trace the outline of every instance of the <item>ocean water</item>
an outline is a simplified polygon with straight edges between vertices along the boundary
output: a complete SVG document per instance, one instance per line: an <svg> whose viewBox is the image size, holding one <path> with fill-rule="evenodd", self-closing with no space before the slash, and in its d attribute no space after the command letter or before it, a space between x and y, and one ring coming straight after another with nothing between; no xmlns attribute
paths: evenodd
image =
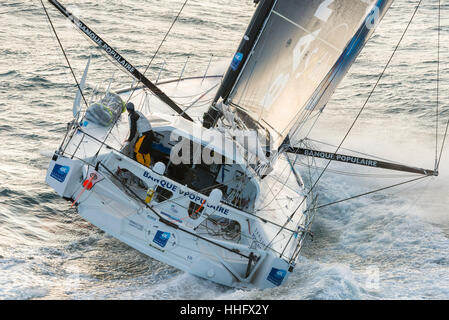
<svg viewBox="0 0 449 320"><path fill-rule="evenodd" d="M439 176L318 210L313 228L314 238L305 245L297 267L286 285L275 289L246 291L223 287L180 271L147 257L110 237L79 217L73 209L44 183L49 157L61 141L67 122L71 120L71 108L76 91L71 76L48 24L40 1L2 0L0 6L0 299L337 299L449 299L449 147L444 150ZM391 65L343 147L357 150L414 166L433 168L435 159L435 121L437 77L437 0L425 0ZM190 0L147 74L156 79L162 66L161 78L178 77L189 55L184 75L203 75L212 56L211 74L223 71L233 54L254 10L253 0ZM65 0L65 4L140 69L144 70L184 1L180 0L108 1ZM314 140L338 145L361 107L402 33L418 1L414 0L397 0L327 107L311 136ZM51 7L46 5L75 71L80 78L88 56L93 56L88 83L89 89L107 81L114 74L118 88L128 87L133 81L101 55ZM318 185L319 203L324 204L409 179L405 174L373 171L333 164ZM449 4L442 5L439 147L449 113Z"/></svg>

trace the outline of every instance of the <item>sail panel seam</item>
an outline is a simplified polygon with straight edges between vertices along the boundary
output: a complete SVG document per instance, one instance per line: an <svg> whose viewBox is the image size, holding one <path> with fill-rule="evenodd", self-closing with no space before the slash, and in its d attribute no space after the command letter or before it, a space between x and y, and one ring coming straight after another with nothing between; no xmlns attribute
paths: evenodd
<svg viewBox="0 0 449 320"><path fill-rule="evenodd" d="M273 9L273 13L300 29L309 34L310 34L314 33L301 26L285 16L278 12L274 10ZM318 37L314 37L319 40L336 51L338 52L342 51L342 50L336 47L327 41L317 36Z"/></svg>

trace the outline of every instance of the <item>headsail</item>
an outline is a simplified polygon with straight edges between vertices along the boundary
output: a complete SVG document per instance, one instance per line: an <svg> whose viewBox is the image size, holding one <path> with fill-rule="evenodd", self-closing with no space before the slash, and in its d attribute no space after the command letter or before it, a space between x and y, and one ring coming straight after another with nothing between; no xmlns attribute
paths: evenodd
<svg viewBox="0 0 449 320"><path fill-rule="evenodd" d="M90 56L84 71L83 76L79 85L79 89L78 90L74 101L73 110L73 115L75 118L78 117L79 113L81 109L81 102L82 92L84 89L89 68L91 60L91 56Z"/></svg>
<svg viewBox="0 0 449 320"><path fill-rule="evenodd" d="M258 5L262 6L274 2L264 24L260 26L259 36L248 56L244 57L241 51L235 56L244 61L244 65L234 84L223 81L223 86L232 86L232 90L220 89L219 94L238 114L247 116L270 131L273 137L274 149L280 145L298 120L303 111L316 109L324 106L356 58L374 30L374 27L387 11L393 0L279 0L275 1L265 0ZM235 60L227 74L234 72Z"/></svg>

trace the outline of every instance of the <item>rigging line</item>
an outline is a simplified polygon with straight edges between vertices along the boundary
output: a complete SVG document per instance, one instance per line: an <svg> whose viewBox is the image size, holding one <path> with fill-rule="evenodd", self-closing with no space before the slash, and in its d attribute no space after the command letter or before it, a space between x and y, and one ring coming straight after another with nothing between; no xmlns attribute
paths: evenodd
<svg viewBox="0 0 449 320"><path fill-rule="evenodd" d="M210 88L205 92L203 93L197 98L192 102L188 102L188 105L180 115L182 115L188 111L191 108L198 102L214 89L214 88L218 86L219 85L218 83L216 84Z"/></svg>
<svg viewBox="0 0 449 320"><path fill-rule="evenodd" d="M184 77L179 80L179 78L174 79L170 79L162 81L160 81L156 84L160 85L165 84L169 84L175 82L183 81L188 80L203 79L203 76L190 76L188 77ZM132 86L131 88L126 88L116 91L117 94L122 94L133 90ZM205 77L205 79L223 78L223 75L210 75ZM146 87L142 85L143 86L136 87L136 89L147 89Z"/></svg>
<svg viewBox="0 0 449 320"><path fill-rule="evenodd" d="M40 0L41 3L48 20L55 35L61 49L68 65L71 71L73 77L84 101L86 105L87 108L89 106L88 105L82 90L77 79L73 69L71 65L67 55L62 44L54 26L46 8L43 2L43 0Z"/></svg>
<svg viewBox="0 0 449 320"><path fill-rule="evenodd" d="M412 184L412 182L409 186L396 190L398 191L393 192L393 191L388 195L393 196L406 193L410 191L410 192L415 188L421 183L421 181L416 181L416 182ZM429 186L429 185L434 181L430 179L426 181L428 182L422 182L424 185L423 186L423 190L427 190ZM424 195L424 192L421 192L418 196L416 200L410 206L417 203L420 198Z"/></svg>
<svg viewBox="0 0 449 320"><path fill-rule="evenodd" d="M385 73L397 51L409 28L423 0L420 0L414 11L410 20L407 25L394 50L383 70L379 76L376 82L359 112L339 145L334 153L334 158L336 155L354 127L360 117L378 85L382 79ZM296 213L303 204L307 197L315 188L323 176L327 169L333 161L331 158L317 179L309 190L307 194L297 207L295 211L291 214L290 219L286 221L285 226L287 225L289 221L293 218ZM267 246L268 247L271 243L282 231L281 228Z"/></svg>
<svg viewBox="0 0 449 320"><path fill-rule="evenodd" d="M315 127L318 121L323 113L324 108L320 110L314 117L316 117L316 118L310 129L306 135L305 138L306 140L310 134ZM300 127L298 127L299 130L295 132L296 135L298 131L299 133ZM313 119L313 117L312 118L307 120L307 121Z"/></svg>
<svg viewBox="0 0 449 320"><path fill-rule="evenodd" d="M440 46L441 14L441 0L439 0L438 3L438 30L437 51L437 91L436 112L436 134L435 141L436 145L435 152L435 171L438 170L438 143L439 121L439 97L440 75Z"/></svg>
<svg viewBox="0 0 449 320"><path fill-rule="evenodd" d="M291 134L289 133L290 138L292 138L300 132L304 127L306 123L316 117L316 118L313 123L308 132L302 140L307 139L310 134L315 127L318 121L323 113L324 108L322 108L317 114L310 118L310 117L312 113L304 120L302 124L297 127L293 132L293 134Z"/></svg>
<svg viewBox="0 0 449 320"><path fill-rule="evenodd" d="M58 150L62 150L67 137L70 131L70 127L66 128L66 132L62 141L60 145ZM54 35L49 22L47 18L46 22L49 29L49 31L53 40L56 44L57 43L55 35ZM55 48L52 47L51 49L54 53L54 56L56 56L60 59L62 60L58 61L64 66L64 61L58 53ZM70 78L66 72L63 72L64 76L65 74L67 84L71 83L70 82ZM57 63L58 62L55 62L55 66ZM57 61L58 59L54 60Z"/></svg>
<svg viewBox="0 0 449 320"><path fill-rule="evenodd" d="M443 153L444 149L448 134L449 130L449 121L448 119L446 126L445 132L442 145L440 152L439 158L438 160L436 173L437 173L439 168Z"/></svg>
<svg viewBox="0 0 449 320"><path fill-rule="evenodd" d="M424 176L420 177L403 182L393 185L368 192L354 196L344 199L325 204L316 206L314 209L315 210L319 209L333 205L351 200L365 196L375 193L376 193L389 189L403 185L407 184L430 177L431 176ZM307 208L306 212L312 210L308 209Z"/></svg>
<svg viewBox="0 0 449 320"><path fill-rule="evenodd" d="M279 191L275 194L273 191L273 187L276 186L276 182L274 183L272 188L267 182L267 186L272 196L272 198L270 202L263 207L258 209L258 211L262 211L272 204L273 202L277 203L278 211L280 208L280 214L281 212L283 216L288 219L288 212L286 213L283 211L285 210L284 206L280 205L280 200L281 199L277 198L282 191L283 191L286 186L287 182L290 177L293 171L289 170L288 175L285 182L281 182L276 179L277 183L281 184L282 186ZM287 164L280 175L282 176L287 169L287 168L291 169L290 168ZM267 196L268 198L268 193Z"/></svg>
<svg viewBox="0 0 449 320"><path fill-rule="evenodd" d="M49 29L49 34L50 32L53 42L54 40L55 45L54 47L52 46L48 49L53 53L52 56L52 57L56 57L58 58L54 58L54 64L57 65L57 63L60 63L64 66L65 61L63 59L60 53L56 48L58 44L55 36L54 35L49 22L47 18L46 23ZM69 83L71 82L69 75L68 76L67 72L63 72L66 78L66 82ZM62 88L62 90L65 90L65 88ZM66 91L63 91L63 93L66 93Z"/></svg>
<svg viewBox="0 0 449 320"><path fill-rule="evenodd" d="M186 0L172 23L169 29L165 35L158 48L151 59L144 72L143 71L143 75L145 75L152 63L155 58L159 52L162 46L166 40L172 29L175 24L176 23L189 0ZM141 82L141 79L139 79L132 91L129 97L127 103L130 100L136 89Z"/></svg>
<svg viewBox="0 0 449 320"><path fill-rule="evenodd" d="M371 178L388 179L409 178L410 176L411 175L391 174L383 174L385 175L377 174L370 174L354 173L345 171L329 169L327 171L332 173L349 176L355 177L366 178ZM311 165L300 161L296 163L299 166L306 167L310 166L318 169L322 169L324 168L316 165Z"/></svg>
<svg viewBox="0 0 449 320"><path fill-rule="evenodd" d="M323 112L324 108L323 108L318 112L312 116L314 110L302 110L297 116L297 125L294 125L287 135L290 137L290 141L305 127L307 123L315 118L316 118L311 126L309 131L303 140L306 139L313 129L317 123ZM305 114L300 114L303 112Z"/></svg>
<svg viewBox="0 0 449 320"><path fill-rule="evenodd" d="M150 61L142 75L145 76L145 74L148 70L153 61L169 34L174 25L177 21L183 10L188 1L189 0L186 0L178 14L172 23L172 24L161 42L157 50ZM117 120L116 120L109 131L100 147L94 157L97 158L99 153L103 147L110 134L112 131L113 127L117 124ZM132 90L128 98L126 104L130 101L138 86L141 82L141 78L139 78L138 81Z"/></svg>
<svg viewBox="0 0 449 320"><path fill-rule="evenodd" d="M262 206L257 209L256 212L265 211L265 209L269 207L274 201L278 202L280 200L277 198L281 192L283 191L287 184L287 182L290 178L291 174L293 173L290 166L289 167L288 160L285 162L287 162L283 170L279 174L279 176L284 176L285 170L290 169L287 178L286 176L285 182L282 182L273 176L272 179L277 181L275 183L283 184L279 191L275 194L273 192L271 187L270 187L267 182L267 186L269 190L273 196L271 199ZM286 186L290 189L293 189L288 186ZM296 192L298 191L294 190L292 191ZM281 207L280 205L279 208Z"/></svg>
<svg viewBox="0 0 449 320"><path fill-rule="evenodd" d="M439 7L438 28L438 64L437 85L437 95L438 99L437 104L437 109L439 106L439 92L440 70L440 46L441 24L441 0L439 0ZM437 155L438 159L436 165L436 172L438 172L446 142L448 134L449 126L449 121L448 119L446 126L442 144L439 156ZM437 130L437 140L438 138L438 128ZM438 115L439 111L437 111L437 117L439 116ZM438 125L438 117L437 119L437 127ZM437 150L438 148L438 143L437 145Z"/></svg>

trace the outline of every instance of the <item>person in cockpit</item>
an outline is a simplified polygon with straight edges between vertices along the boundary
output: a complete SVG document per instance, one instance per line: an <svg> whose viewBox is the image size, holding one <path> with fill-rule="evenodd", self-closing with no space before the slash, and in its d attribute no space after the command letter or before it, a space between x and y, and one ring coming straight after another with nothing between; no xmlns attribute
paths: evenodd
<svg viewBox="0 0 449 320"><path fill-rule="evenodd" d="M150 150L154 136L151 125L149 121L140 111L136 111L133 103L129 102L126 106L128 113L128 117L130 129L130 133L129 137L125 142L131 142L135 138L136 134L138 137L134 147L134 156L137 161L144 166L149 167L151 162Z"/></svg>

